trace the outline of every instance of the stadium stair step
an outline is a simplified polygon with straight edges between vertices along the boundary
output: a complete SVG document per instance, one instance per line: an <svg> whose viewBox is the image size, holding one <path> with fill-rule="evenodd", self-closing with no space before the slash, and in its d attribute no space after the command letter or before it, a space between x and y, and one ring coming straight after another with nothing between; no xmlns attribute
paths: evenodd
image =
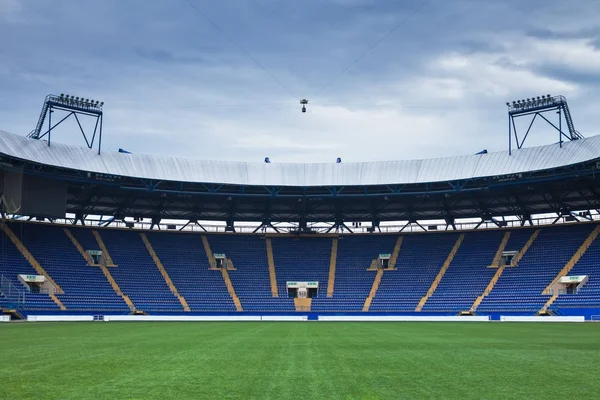
<svg viewBox="0 0 600 400"><path fill-rule="evenodd" d="M221 268L221 272L228 291L231 297L234 302L236 309L236 311L243 311L242 305L238 296L237 296L232 283L229 276L227 269L223 268Z"/></svg>
<svg viewBox="0 0 600 400"><path fill-rule="evenodd" d="M371 263L367 270L368 271L373 271L378 270L377 265L377 259L374 258Z"/></svg>
<svg viewBox="0 0 600 400"><path fill-rule="evenodd" d="M378 269L375 276L372 286L372 287L368 296L365 300L362 311L364 312L368 312L373 299L375 296L379 287L383 273L383 269Z"/></svg>
<svg viewBox="0 0 600 400"><path fill-rule="evenodd" d="M522 249L514 256L512 261L510 265L510 267L514 267L518 265L519 262L526 253L538 236L541 230L537 228L532 234Z"/></svg>
<svg viewBox="0 0 600 400"><path fill-rule="evenodd" d="M266 244L267 258L268 262L270 281L272 297L278 297L278 291L276 275L271 238L267 237L265 238Z"/></svg>
<svg viewBox="0 0 600 400"><path fill-rule="evenodd" d="M66 310L66 306L62 303L60 299L58 299L54 293L49 293L49 296L54 302L62 311Z"/></svg>
<svg viewBox="0 0 600 400"><path fill-rule="evenodd" d="M543 294L552 294L552 288L561 277L566 276L570 272L597 237L600 232L600 225L598 225L588 236L581 245L564 267L546 288L543 292Z"/></svg>
<svg viewBox="0 0 600 400"><path fill-rule="evenodd" d="M237 270L234 265L232 260L229 258L227 258L227 270Z"/></svg>
<svg viewBox="0 0 600 400"><path fill-rule="evenodd" d="M0 223L0 227L8 238L10 239L20 252L22 255L36 271L38 275L42 275L55 287L56 293L60 294L64 293L63 289L58 285L46 271L29 251L21 241L10 228L9 226L4 223Z"/></svg>
<svg viewBox="0 0 600 400"><path fill-rule="evenodd" d="M388 263L388 270L394 270L397 262L398 257L403 241L403 236L399 236L396 241L396 243Z"/></svg>
<svg viewBox="0 0 600 400"><path fill-rule="evenodd" d="M294 298L294 302L296 311L305 312L307 311L311 311L312 298Z"/></svg>
<svg viewBox="0 0 600 400"><path fill-rule="evenodd" d="M95 265L92 258L89 253L86 252L79 242L68 228L63 228L63 230L67 236L68 237L79 252L86 261L89 266L91 266Z"/></svg>
<svg viewBox="0 0 600 400"><path fill-rule="evenodd" d="M554 293L547 301L544 305L539 311L538 314L543 315L547 313L549 308L558 297L559 296L558 292L556 293Z"/></svg>
<svg viewBox="0 0 600 400"><path fill-rule="evenodd" d="M329 272L327 292L327 297L333 297L334 289L335 277L337 258L338 238L333 238L332 243Z"/></svg>
<svg viewBox="0 0 600 400"><path fill-rule="evenodd" d="M96 230L92 230L92 233L100 249L103 253L104 258L106 261L106 266L111 267L116 267L116 264L114 264L113 260L105 244L98 231Z"/></svg>
<svg viewBox="0 0 600 400"><path fill-rule="evenodd" d="M420 312L426 303L428 299L432 296L443 277L450 265L454 257L458 251L463 241L465 236L464 234L460 234L442 266L436 277L432 283L426 295L422 297L419 303L415 309L416 312Z"/></svg>
<svg viewBox="0 0 600 400"><path fill-rule="evenodd" d="M172 293L177 297L183 308L187 312L191 311L189 306L186 300L179 292L175 286L166 270L147 237L144 232L140 232L140 236L153 260Z"/></svg>
<svg viewBox="0 0 600 400"><path fill-rule="evenodd" d="M137 310L135 306L129 297L121 291L121 289L112 276L112 275L106 266L100 265L101 270L111 285L116 294L120 296L125 302L128 306L132 312L136 312Z"/></svg>
<svg viewBox="0 0 600 400"><path fill-rule="evenodd" d="M201 240L202 238L203 245L207 258L209 262L210 269L218 269L216 266L216 261L214 257L214 255L211 249L208 239L205 235L202 235Z"/></svg>
<svg viewBox="0 0 600 400"><path fill-rule="evenodd" d="M470 309L471 312L475 312L477 308L481 303L484 298L490 293L504 271L505 265L499 265L501 260L502 254L505 249L507 244L510 237L511 232L507 231L504 235L499 246L492 262L492 267L496 266L497 269L494 275L491 279L484 291L481 295L477 297Z"/></svg>
<svg viewBox="0 0 600 400"><path fill-rule="evenodd" d="M24 320L25 316L17 309L9 308L2 308L0 314L6 315L10 315L11 319L20 320Z"/></svg>

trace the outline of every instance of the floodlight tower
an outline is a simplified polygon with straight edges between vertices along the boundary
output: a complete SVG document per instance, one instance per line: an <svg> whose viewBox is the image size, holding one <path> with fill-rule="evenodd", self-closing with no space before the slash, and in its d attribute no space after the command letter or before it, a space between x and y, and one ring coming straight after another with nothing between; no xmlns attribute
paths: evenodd
<svg viewBox="0 0 600 400"><path fill-rule="evenodd" d="M104 102L62 94L59 96L50 94L46 97L36 128L27 135L28 138L38 139L42 139L47 136L47 142L49 147L51 144L51 132L66 120L71 117L75 119L88 148L92 149L97 135L98 137L98 155L101 151L103 112L103 108ZM95 119L95 125L91 137L87 134L81 124L79 117L90 117ZM52 122L52 115L56 110L63 111L68 114L54 124ZM47 117L48 121L48 126L47 130L42 130Z"/></svg>
<svg viewBox="0 0 600 400"><path fill-rule="evenodd" d="M509 121L509 155L512 155L512 144L513 134L518 149L522 148L537 117L541 118L558 131L559 139L559 146L562 147L564 139L571 141L582 139L585 137L575 130L573 120L570 113L565 96L554 96L548 95L539 96L510 102L507 102ZM524 136L520 140L515 123L515 118L527 116L533 116L526 132ZM558 126L545 117L543 114L554 110L558 115ZM569 132L564 132L562 125L563 115Z"/></svg>

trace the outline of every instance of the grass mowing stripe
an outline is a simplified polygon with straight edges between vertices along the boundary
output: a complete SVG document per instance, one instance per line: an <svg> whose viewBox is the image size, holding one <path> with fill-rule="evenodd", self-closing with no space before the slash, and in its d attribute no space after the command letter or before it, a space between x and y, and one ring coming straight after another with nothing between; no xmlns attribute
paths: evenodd
<svg viewBox="0 0 600 400"><path fill-rule="evenodd" d="M581 399L596 398L600 388L600 324L454 323L372 323L319 322L315 323L274 322L97 323L30 323L0 325L0 399L19 399L281 399L303 397L314 399L471 398L542 399L554 397L567 384L570 396Z"/></svg>

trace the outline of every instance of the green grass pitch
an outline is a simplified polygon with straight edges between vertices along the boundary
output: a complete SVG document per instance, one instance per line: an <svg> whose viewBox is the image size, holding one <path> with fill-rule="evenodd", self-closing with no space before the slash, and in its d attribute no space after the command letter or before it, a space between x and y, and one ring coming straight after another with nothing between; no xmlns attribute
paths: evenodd
<svg viewBox="0 0 600 400"><path fill-rule="evenodd" d="M423 399L544 399L555 398L584 399L600 398L600 324L508 323L433 323L257 322L97 323L30 323L0 324L0 399Z"/></svg>

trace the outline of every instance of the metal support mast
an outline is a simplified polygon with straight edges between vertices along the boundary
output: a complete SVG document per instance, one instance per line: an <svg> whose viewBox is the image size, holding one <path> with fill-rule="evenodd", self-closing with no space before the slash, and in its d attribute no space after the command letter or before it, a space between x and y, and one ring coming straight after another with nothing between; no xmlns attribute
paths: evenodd
<svg viewBox="0 0 600 400"><path fill-rule="evenodd" d="M511 103L507 102L509 121L509 155L512 155L513 137L518 150L522 148L529 134L534 123L538 117L542 119L554 128L558 133L558 143L561 148L565 139L572 141L585 138L579 132L575 130L573 120L569 110L565 96L556 96L546 95L514 101ZM530 123L524 135L520 139L515 122L516 117L532 116ZM551 121L543 114L554 111L558 116L558 120L556 124ZM569 132L563 131L562 120L563 122L563 116Z"/></svg>
<svg viewBox="0 0 600 400"><path fill-rule="evenodd" d="M36 128L27 135L28 138L39 139L47 138L47 142L50 147L51 143L51 135L52 131L72 116L75 120L88 148L92 149L97 136L98 140L98 155L101 151L103 114L103 102L61 94L60 96L54 95L48 95L45 100ZM90 117L95 119L95 123L93 131L87 133L81 124L80 117ZM52 119L52 114L56 111L62 111L67 114L57 122L53 124ZM46 118L48 121L47 129L44 128Z"/></svg>

